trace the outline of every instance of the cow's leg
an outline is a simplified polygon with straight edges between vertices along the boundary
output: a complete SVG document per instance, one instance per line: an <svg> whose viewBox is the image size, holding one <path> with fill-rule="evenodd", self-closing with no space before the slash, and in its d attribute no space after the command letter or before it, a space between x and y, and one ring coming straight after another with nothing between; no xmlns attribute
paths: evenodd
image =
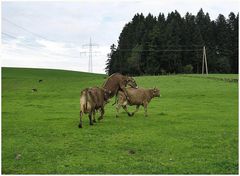
<svg viewBox="0 0 240 176"><path fill-rule="evenodd" d="M145 117L147 117L148 116L147 111L147 107L148 103L146 102L142 105L144 105Z"/></svg>
<svg viewBox="0 0 240 176"><path fill-rule="evenodd" d="M127 112L128 116L132 116L132 114L128 111L127 106L128 105L124 105L122 106L125 111Z"/></svg>
<svg viewBox="0 0 240 176"><path fill-rule="evenodd" d="M128 103L126 99L122 99L122 103L121 104L123 109L127 112L128 116L131 116L131 114L128 110L127 107Z"/></svg>
<svg viewBox="0 0 240 176"><path fill-rule="evenodd" d="M119 111L121 108L122 107L126 105L127 105L127 100L125 99L125 95L122 95L122 91L120 94L118 91L118 96L116 108L117 114L116 112L116 117L119 117Z"/></svg>
<svg viewBox="0 0 240 176"><path fill-rule="evenodd" d="M136 110L131 114L132 116L137 112L138 112L140 105L137 105L136 108Z"/></svg>
<svg viewBox="0 0 240 176"><path fill-rule="evenodd" d="M93 125L92 116L93 112L90 112L89 115L89 119L90 125Z"/></svg>
<svg viewBox="0 0 240 176"><path fill-rule="evenodd" d="M121 85L120 88L121 88L123 92L126 97L126 98L129 102L130 98L128 96L127 91L124 85Z"/></svg>
<svg viewBox="0 0 240 176"><path fill-rule="evenodd" d="M117 114L116 112L116 117L119 117L118 113L119 115L119 111L122 105L121 104L117 104L116 106L116 110Z"/></svg>
<svg viewBox="0 0 240 176"><path fill-rule="evenodd" d="M80 111L80 119L79 128L82 128L82 119L83 113L84 112Z"/></svg>
<svg viewBox="0 0 240 176"><path fill-rule="evenodd" d="M95 117L96 111L93 111L93 122L96 123L96 121Z"/></svg>
<svg viewBox="0 0 240 176"><path fill-rule="evenodd" d="M102 106L100 110L101 113L100 118L99 116L98 121L102 120L103 118L104 112L104 108Z"/></svg>

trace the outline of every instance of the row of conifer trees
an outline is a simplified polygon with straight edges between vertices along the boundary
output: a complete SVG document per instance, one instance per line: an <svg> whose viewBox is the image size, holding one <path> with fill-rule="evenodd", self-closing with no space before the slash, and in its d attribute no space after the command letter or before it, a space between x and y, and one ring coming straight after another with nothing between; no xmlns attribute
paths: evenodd
<svg viewBox="0 0 240 176"><path fill-rule="evenodd" d="M119 37L117 46L113 44L111 47L111 51L108 55L108 59L106 65L106 71L109 75L115 72L132 75L149 75L179 73L201 73L202 62L203 46L206 46L206 50L209 72L212 73L238 73L238 24L239 14L230 13L227 19L220 13L216 20L211 20L209 14L200 9L196 16L188 13L183 17L176 11L169 13L166 18L162 12L156 17L150 14L145 17L143 14L136 14L130 22L125 25Z"/></svg>

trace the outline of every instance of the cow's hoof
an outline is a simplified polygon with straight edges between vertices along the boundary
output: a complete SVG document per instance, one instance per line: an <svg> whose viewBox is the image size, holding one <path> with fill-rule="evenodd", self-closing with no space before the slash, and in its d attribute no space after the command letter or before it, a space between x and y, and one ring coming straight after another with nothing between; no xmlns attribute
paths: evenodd
<svg viewBox="0 0 240 176"><path fill-rule="evenodd" d="M81 128L82 128L82 124L79 124L78 127Z"/></svg>
<svg viewBox="0 0 240 176"><path fill-rule="evenodd" d="M92 123L90 123L90 125L95 125Z"/></svg>
<svg viewBox="0 0 240 176"><path fill-rule="evenodd" d="M129 115L131 118L132 114L133 113L128 113L128 117Z"/></svg>
<svg viewBox="0 0 240 176"><path fill-rule="evenodd" d="M96 123L96 120L94 118L93 123Z"/></svg>
<svg viewBox="0 0 240 176"><path fill-rule="evenodd" d="M120 116L116 115L116 119L117 118Z"/></svg>
<svg viewBox="0 0 240 176"><path fill-rule="evenodd" d="M132 112L130 116L134 116L134 112L133 114Z"/></svg>
<svg viewBox="0 0 240 176"><path fill-rule="evenodd" d="M99 117L101 118L98 118L98 121L102 120L104 118Z"/></svg>

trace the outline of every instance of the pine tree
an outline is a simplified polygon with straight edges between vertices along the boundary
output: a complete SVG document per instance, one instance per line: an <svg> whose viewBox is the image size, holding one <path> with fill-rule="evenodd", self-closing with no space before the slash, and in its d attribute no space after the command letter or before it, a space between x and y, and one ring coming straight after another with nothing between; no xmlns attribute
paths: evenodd
<svg viewBox="0 0 240 176"><path fill-rule="evenodd" d="M229 15L229 19L227 20L229 31L230 38L229 36L230 41L230 45L231 53L230 58L231 72L234 73L238 73L238 51L239 53L238 48L238 20L239 14L237 14L237 17L232 11Z"/></svg>
<svg viewBox="0 0 240 176"><path fill-rule="evenodd" d="M225 64L226 67L228 67L230 63L229 56L232 54L230 48L230 36L229 29L227 24L226 19L222 14L220 14L217 19L216 22L216 46L217 52L216 63L220 63L221 61L221 64L216 64L216 70L217 72L221 72L223 66L222 65ZM230 72L230 70L226 71L229 72ZM221 65L221 66L220 68L219 65Z"/></svg>
<svg viewBox="0 0 240 176"><path fill-rule="evenodd" d="M116 51L116 47L113 43L110 48L111 52L108 54L108 58L106 62L105 72L109 75L115 72L116 68L113 67L114 60L115 56L114 58Z"/></svg>
<svg viewBox="0 0 240 176"><path fill-rule="evenodd" d="M203 39L200 30L197 25L196 22L196 17L193 15L189 13L186 13L184 21L184 26L183 35L184 45L183 49L187 48L188 49L192 49L193 51L188 52L190 51L183 52L183 66L190 65L193 67L193 71L194 73L198 73L200 72L201 62L201 55L200 51L196 51L199 49L203 46Z"/></svg>

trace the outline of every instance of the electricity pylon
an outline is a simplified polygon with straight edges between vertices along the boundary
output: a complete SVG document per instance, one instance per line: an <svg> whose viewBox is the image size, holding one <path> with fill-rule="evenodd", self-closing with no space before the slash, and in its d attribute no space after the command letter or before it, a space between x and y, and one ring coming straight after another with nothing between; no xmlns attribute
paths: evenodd
<svg viewBox="0 0 240 176"><path fill-rule="evenodd" d="M88 65L88 72L92 72L93 70L93 64L92 59L93 53L99 53L97 52L93 52L93 47L95 46L96 47L100 46L98 44L92 43L91 36L90 38L90 42L87 44L82 45L82 47L89 47L89 51L87 52L80 52L80 54L83 53L88 54L89 58Z"/></svg>

